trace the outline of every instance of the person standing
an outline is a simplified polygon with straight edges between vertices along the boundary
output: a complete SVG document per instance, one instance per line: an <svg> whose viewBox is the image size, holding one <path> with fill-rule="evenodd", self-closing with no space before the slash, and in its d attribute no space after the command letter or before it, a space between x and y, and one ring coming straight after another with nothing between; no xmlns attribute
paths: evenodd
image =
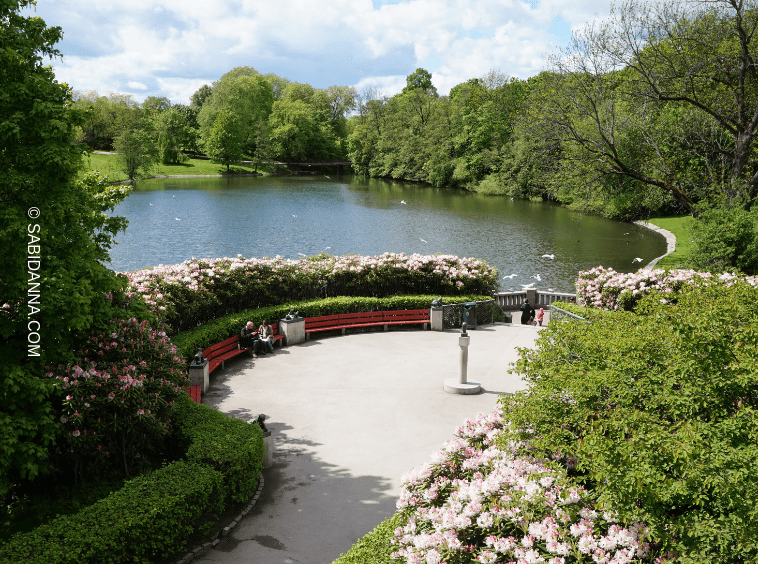
<svg viewBox="0 0 758 564"><path fill-rule="evenodd" d="M536 319L540 327L541 326L544 318L544 308L540 308L538 312L537 311Z"/></svg>
<svg viewBox="0 0 758 564"><path fill-rule="evenodd" d="M521 307L522 314L521 315L521 324L531 324L534 318L534 309L529 303L528 299L525 299Z"/></svg>
<svg viewBox="0 0 758 564"><path fill-rule="evenodd" d="M272 354L274 352L273 331L271 327L267 322L268 321L264 319L261 325L258 330L259 337L264 346L267 345L269 349Z"/></svg>

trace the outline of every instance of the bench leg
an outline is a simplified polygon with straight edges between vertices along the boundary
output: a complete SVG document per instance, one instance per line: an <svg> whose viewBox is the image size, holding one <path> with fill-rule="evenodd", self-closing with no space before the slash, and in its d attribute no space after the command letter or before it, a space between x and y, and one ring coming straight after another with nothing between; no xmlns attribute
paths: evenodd
<svg viewBox="0 0 758 564"><path fill-rule="evenodd" d="M342 331L342 332L343 337L346 333L346 329L343 328Z"/></svg>
<svg viewBox="0 0 758 564"><path fill-rule="evenodd" d="M225 361L222 361L221 364L221 368L224 369L225 367Z"/></svg>
<svg viewBox="0 0 758 564"><path fill-rule="evenodd" d="M386 333L388 330L388 326L386 323L383 327L383 329Z"/></svg>

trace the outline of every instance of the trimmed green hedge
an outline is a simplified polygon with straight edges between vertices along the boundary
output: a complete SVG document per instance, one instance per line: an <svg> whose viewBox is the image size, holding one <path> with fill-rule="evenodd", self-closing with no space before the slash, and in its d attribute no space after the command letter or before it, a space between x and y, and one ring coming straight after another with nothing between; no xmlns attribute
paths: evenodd
<svg viewBox="0 0 758 564"><path fill-rule="evenodd" d="M187 461L209 466L221 473L223 480L223 497L226 505L248 501L253 496L258 484L258 478L263 468L264 450L262 431L258 425L230 417L205 405L197 404L186 396L176 403L177 430L176 439L179 445L187 445L185 457Z"/></svg>
<svg viewBox="0 0 758 564"><path fill-rule="evenodd" d="M129 481L119 490L74 514L58 517L30 532L18 534L0 548L0 564L34 563L39 564L156 562L184 547L195 531L205 532L214 526L220 513L228 506L249 500L255 492L263 465L264 449L262 433L258 425L229 417L208 407L194 403L187 395L178 398L174 416L175 434L172 441L177 455L187 459L171 463L160 469Z"/></svg>
<svg viewBox="0 0 758 564"><path fill-rule="evenodd" d="M381 310L396 310L429 308L432 301L440 295L399 295L384 298L368 297L338 297L303 301L268 307L251 309L213 320L203 325L183 332L171 338L173 344L177 346L179 356L189 362L198 347L203 349L237 334L247 321L252 321L258 327L264 318L274 323L285 317L290 309L298 310L302 316L309 317L337 314ZM444 298L444 303L458 303L462 302L492 300L491 296L470 295Z"/></svg>
<svg viewBox="0 0 758 564"><path fill-rule="evenodd" d="M120 490L75 514L58 517L28 533L16 535L6 544L0 547L0 563L15 564L22 562L32 564L91 564L128 562L147 563L154 562L183 544L196 528L202 525L205 515L222 511L222 474L210 467L191 462L180 461L130 481Z"/></svg>
<svg viewBox="0 0 758 564"><path fill-rule="evenodd" d="M397 550L397 546L392 544L395 529L406 525L407 521L403 515L396 513L381 523L373 530L359 540L345 553L335 560L332 564L396 564L399 560L393 560L391 556L392 552Z"/></svg>

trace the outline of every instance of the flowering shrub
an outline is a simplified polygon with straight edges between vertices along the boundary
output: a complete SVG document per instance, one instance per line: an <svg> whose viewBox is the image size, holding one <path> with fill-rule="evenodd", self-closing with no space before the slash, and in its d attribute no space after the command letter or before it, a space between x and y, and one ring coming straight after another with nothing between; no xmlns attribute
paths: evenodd
<svg viewBox="0 0 758 564"><path fill-rule="evenodd" d="M147 305L176 332L224 315L247 309L294 301L332 296L384 296L398 294L489 295L496 289L498 271L479 259L462 259L449 255L412 255L385 253L374 257L351 255L339 257L324 254L295 261L278 257L271 259L243 258L195 259L176 265L156 267L126 274L130 282L129 293L142 295Z"/></svg>
<svg viewBox="0 0 758 564"><path fill-rule="evenodd" d="M578 297L586 306L609 310L632 310L641 298L653 291L657 291L665 295L670 294L672 297L680 292L685 285L701 283L730 285L737 280L744 280L754 286L758 286L758 278L732 273L712 274L708 272L697 272L693 270L668 270L658 269L647 271L641 270L635 273L619 273L612 269L599 266L587 271L580 272L576 284Z"/></svg>
<svg viewBox="0 0 758 564"><path fill-rule="evenodd" d="M71 460L76 475L81 478L85 473L102 464L119 468L128 477L134 468L148 462L145 458L155 449L170 430L170 418L173 404L187 382L187 375L183 360L178 357L165 332L152 329L146 321L140 322L132 318L128 320L114 319L106 332L97 334L93 331L82 350L78 364L49 370L47 377L54 377L59 381L61 438L57 446L64 457Z"/></svg>
<svg viewBox="0 0 758 564"><path fill-rule="evenodd" d="M646 527L638 522L627 528L617 523L613 512L597 511L585 490L571 483L564 469L540 459L517 455L523 445L512 441L505 447L498 447L496 442L508 425L496 411L488 415L478 414L475 420L468 420L456 431L456 438L447 442L444 449L433 455L431 464L425 464L404 476L398 507L409 517L406 525L395 530L396 540L400 547L393 557L404 558L409 564L470 563L540 563L560 564L585 560L605 564L653 561L653 551L646 539Z"/></svg>

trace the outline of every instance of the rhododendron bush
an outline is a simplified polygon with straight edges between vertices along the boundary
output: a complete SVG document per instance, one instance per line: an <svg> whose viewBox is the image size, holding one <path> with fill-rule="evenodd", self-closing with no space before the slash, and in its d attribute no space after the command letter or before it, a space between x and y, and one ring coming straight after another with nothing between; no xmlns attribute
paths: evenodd
<svg viewBox="0 0 758 564"><path fill-rule="evenodd" d="M385 253L374 257L351 255L339 257L323 254L301 260L244 258L195 259L179 264L126 273L130 281L130 292L141 294L149 307L176 332L224 315L247 309L307 299L340 296L385 296L397 294L489 295L497 288L497 271L484 261L445 255L429 255Z"/></svg>
<svg viewBox="0 0 758 564"><path fill-rule="evenodd" d="M433 461L415 469L404 477L398 507L408 518L407 525L396 530L396 542L400 548L392 555L411 564L466 563L540 563L561 564L585 560L600 563L652 562L654 552L646 538L647 530L641 522L625 526L617 522L614 511L601 511L585 489L574 484L560 465L522 454L525 444L508 439L498 443L508 425L498 412L487 415L479 414L475 420L467 420L444 449L432 456Z"/></svg>
<svg viewBox="0 0 758 564"><path fill-rule="evenodd" d="M693 270L668 270L658 269L646 271L642 269L635 273L620 273L611 268L599 266L587 271L580 272L576 283L578 300L587 306L609 310L632 310L639 300L653 291L663 294L662 299L672 300L685 286L695 284L715 284L730 285L739 280L745 281L754 286L758 286L758 277L732 273L712 274L708 272L697 272Z"/></svg>
<svg viewBox="0 0 758 564"><path fill-rule="evenodd" d="M188 381L186 367L164 332L150 327L146 321L131 320L114 319L105 333L92 333L81 351L77 363L70 366L49 367L48 377L54 377L59 382L60 406L57 413L61 434L57 447L62 458L69 461L78 480L95 471L108 467L127 477L144 465L157 462L150 459L151 455L160 456L161 441L170 431L170 419L174 402Z"/></svg>

